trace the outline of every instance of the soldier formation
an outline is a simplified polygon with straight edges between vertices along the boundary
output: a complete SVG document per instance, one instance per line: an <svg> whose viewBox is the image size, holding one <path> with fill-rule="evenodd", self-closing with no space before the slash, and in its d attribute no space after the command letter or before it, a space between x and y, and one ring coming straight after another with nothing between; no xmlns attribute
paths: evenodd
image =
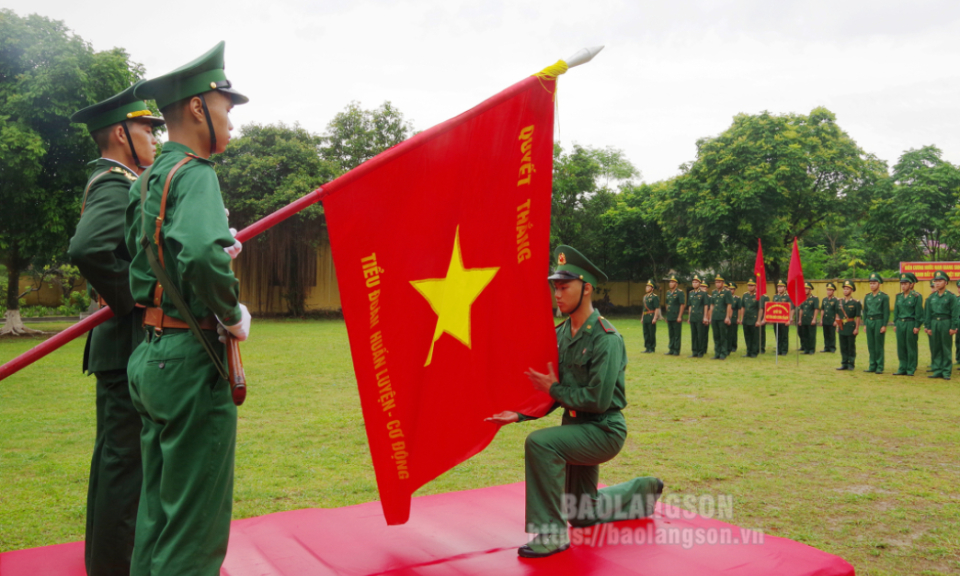
<svg viewBox="0 0 960 576"><path fill-rule="evenodd" d="M743 357L754 358L766 352L766 331L765 306L768 301L784 303L789 307L791 322L775 324L776 355L788 354L790 324L796 324L802 355L817 354L817 328L821 326L824 343L820 353L836 353L838 336L841 365L837 370L854 370L857 356L856 339L862 329L867 335L868 364L864 373L884 374L886 332L891 319L890 296L879 290L884 280L877 272L868 277L870 291L861 301L853 297L857 287L852 279L842 282L842 298L835 297L837 286L831 282L826 284L827 296L821 299L813 295L814 285L805 282L805 299L795 307L787 293L787 284L781 280L776 284L777 292L771 300L766 295L758 296L756 281L747 282L747 291L739 296L733 295L738 286L717 274L713 292L707 293L705 279L698 274L691 279L691 290L686 295L678 287L679 281L676 276L669 276L663 316L668 323L669 347L665 355L680 356L684 310L690 327L691 359L706 355L709 332L713 331L714 359L723 360L738 349L739 327L742 327L745 350ZM931 283L932 293L924 307L922 295L914 289L918 279L913 273L904 273L899 276L901 290L896 297L892 311L898 349L898 366L893 376L913 376L917 368L917 345L920 331L924 328L930 340L931 357L930 378L950 379L953 367L952 348L956 339L956 361L960 368L960 298L946 289L950 277L945 272L937 270ZM647 284L643 304L644 353L653 353L656 347L656 323L660 317L660 300L655 291L656 283L651 279ZM960 279L956 283L960 294Z"/></svg>

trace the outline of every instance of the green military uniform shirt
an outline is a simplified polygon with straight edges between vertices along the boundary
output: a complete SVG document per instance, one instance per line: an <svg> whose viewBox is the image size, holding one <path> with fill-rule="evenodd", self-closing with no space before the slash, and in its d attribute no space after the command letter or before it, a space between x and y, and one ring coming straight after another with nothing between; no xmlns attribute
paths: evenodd
<svg viewBox="0 0 960 576"><path fill-rule="evenodd" d="M777 294L773 296L772 301L775 302L782 302L791 303L791 301L789 295L787 294L779 295L781 294Z"/></svg>
<svg viewBox="0 0 960 576"><path fill-rule="evenodd" d="M922 294L912 289L906 296L901 292L896 295L893 316L894 314L894 321L905 320L913 320L917 322L917 328L921 327L925 320L924 316L923 299Z"/></svg>
<svg viewBox="0 0 960 576"><path fill-rule="evenodd" d="M559 382L551 387L550 396L561 406L567 409L564 418L565 424L570 417L575 421L595 419L597 415L612 411L622 410L626 405L624 370L627 360L623 338L607 320L601 318L598 311L594 311L576 334L572 336L569 318L556 328L559 351Z"/></svg>
<svg viewBox="0 0 960 576"><path fill-rule="evenodd" d="M852 297L848 300L840 299L840 318L842 322L842 326L839 333L846 336L852 335L856 327L855 319L861 316L862 310L862 306L859 301Z"/></svg>
<svg viewBox="0 0 960 576"><path fill-rule="evenodd" d="M716 321L724 321L727 317L727 307L728 303L732 308L733 298L729 290L725 289L719 289L712 292L710 297L713 308L712 316L711 320ZM731 314L731 320L733 317Z"/></svg>
<svg viewBox="0 0 960 576"><path fill-rule="evenodd" d="M676 321L680 313L680 307L686 304L685 294L679 288L674 290L669 290L666 294L665 298L666 312L666 319L669 321Z"/></svg>
<svg viewBox="0 0 960 576"><path fill-rule="evenodd" d="M660 306L659 296L655 293L651 293L644 296L643 301L644 310L643 317L643 323L648 324L652 323L655 316L656 311Z"/></svg>
<svg viewBox="0 0 960 576"><path fill-rule="evenodd" d="M872 292L865 295L862 305L863 306L862 313L865 318L876 319L880 320L884 326L888 323L890 313L889 296L883 292L878 292L875 296Z"/></svg>
<svg viewBox="0 0 960 576"><path fill-rule="evenodd" d="M800 309L800 323L803 325L811 325L813 321L813 315L819 308L819 299L815 296L811 295L804 300L799 307Z"/></svg>
<svg viewBox="0 0 960 576"><path fill-rule="evenodd" d="M821 302L822 322L823 325L832 325L840 313L840 299L834 296L832 297L824 297Z"/></svg>
<svg viewBox="0 0 960 576"><path fill-rule="evenodd" d="M936 319L945 319L950 320L949 329L956 329L960 328L958 324L958 313L960 309L957 305L957 297L949 291L945 291L942 296L936 291L928 297L925 309L925 323L928 329L932 329L932 321Z"/></svg>
<svg viewBox="0 0 960 576"><path fill-rule="evenodd" d="M740 307L744 310L743 321L743 325L747 325L751 326L755 325L759 318L761 307L760 299L757 298L755 294L747 292L740 299Z"/></svg>
<svg viewBox="0 0 960 576"><path fill-rule="evenodd" d="M124 212L127 206L129 188L136 175L117 161L101 158L95 161L83 202L83 213L69 247L69 255L87 281L93 298L98 293L114 312L114 317L95 328L89 334L84 355L83 370L91 373L126 369L129 357L141 338L143 332L139 328L140 314L133 314L134 302L131 294L128 271L131 259L130 254L124 242Z"/></svg>
<svg viewBox="0 0 960 576"><path fill-rule="evenodd" d="M705 310L709 303L709 295L699 290L692 290L688 298L688 307L689 315L688 317L691 322L703 322Z"/></svg>
<svg viewBox="0 0 960 576"><path fill-rule="evenodd" d="M741 297L737 297L731 289L727 289L731 297L731 321L734 322L737 320L742 301Z"/></svg>
<svg viewBox="0 0 960 576"><path fill-rule="evenodd" d="M233 246L234 240L229 231L218 181L212 161L195 157L177 171L170 186L165 220L162 227L164 268L195 316L199 319L215 314L225 326L237 324L241 319L238 297L238 283L231 269L231 258L221 248ZM137 251L142 233L141 218L141 178L130 187L126 217L126 240L128 250L136 255L130 267L130 284L135 302L153 307L153 290L157 280L147 260L146 251ZM176 142L167 142L150 170L148 199L144 208L148 238L153 236L165 179L176 163L193 153L188 147ZM184 321L165 291L162 300L163 313ZM186 208L177 210L181 202L187 202Z"/></svg>

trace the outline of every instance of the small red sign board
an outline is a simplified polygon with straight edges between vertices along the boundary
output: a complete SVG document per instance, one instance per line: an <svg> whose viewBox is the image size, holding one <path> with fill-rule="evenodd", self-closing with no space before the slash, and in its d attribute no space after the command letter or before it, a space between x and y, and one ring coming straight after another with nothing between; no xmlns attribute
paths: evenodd
<svg viewBox="0 0 960 576"><path fill-rule="evenodd" d="M935 271L942 270L951 278L960 277L960 262L900 262L900 273L913 272L919 281L927 281L932 279Z"/></svg>
<svg viewBox="0 0 960 576"><path fill-rule="evenodd" d="M767 323L789 323L790 319L790 302L767 302L765 305L765 316L764 318Z"/></svg>

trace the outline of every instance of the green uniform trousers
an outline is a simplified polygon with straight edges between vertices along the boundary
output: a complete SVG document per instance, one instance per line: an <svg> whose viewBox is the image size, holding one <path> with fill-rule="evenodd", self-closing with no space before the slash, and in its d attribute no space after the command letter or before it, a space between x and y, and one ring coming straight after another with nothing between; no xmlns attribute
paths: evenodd
<svg viewBox="0 0 960 576"><path fill-rule="evenodd" d="M643 333L645 350L651 352L655 351L656 345L656 335L657 325L651 321L647 322L647 317L645 315L643 323Z"/></svg>
<svg viewBox="0 0 960 576"><path fill-rule="evenodd" d="M842 365L850 368L854 368L857 354L856 345L856 336L840 334L839 337L841 360Z"/></svg>
<svg viewBox="0 0 960 576"><path fill-rule="evenodd" d="M947 318L945 319L933 319L928 327L933 332L930 339L931 361L931 365L932 375L937 375L947 378L951 378L952 364L952 352L953 336L948 332L951 328L951 320Z"/></svg>
<svg viewBox="0 0 960 576"><path fill-rule="evenodd" d="M704 356L707 352L709 343L710 335L710 327L711 327L709 323L705 324L701 323L699 324L701 332L700 334L699 351L699 356Z"/></svg>
<svg viewBox="0 0 960 576"><path fill-rule="evenodd" d="M797 329L801 345L801 351L808 353L816 353L816 326L812 325L800 324Z"/></svg>
<svg viewBox="0 0 960 576"><path fill-rule="evenodd" d="M756 357L759 353L759 337L761 329L754 324L744 324L743 326L744 338L747 356L752 357Z"/></svg>
<svg viewBox="0 0 960 576"><path fill-rule="evenodd" d="M715 320L711 322L713 334L714 348L714 358L726 358L729 352L727 345L727 339L728 327L723 320Z"/></svg>
<svg viewBox="0 0 960 576"><path fill-rule="evenodd" d="M956 362L960 367L960 331L959 329L955 337Z"/></svg>
<svg viewBox="0 0 960 576"><path fill-rule="evenodd" d="M780 324L776 324L774 329L777 335L777 344L776 349L778 355L786 355L789 351L789 324L784 323Z"/></svg>
<svg viewBox="0 0 960 576"><path fill-rule="evenodd" d="M707 334L707 325L702 324L702 321L693 320L690 322L691 346L691 355L695 356L699 356L705 353Z"/></svg>
<svg viewBox="0 0 960 576"><path fill-rule="evenodd" d="M135 350L129 365L131 397L144 422L141 440L144 470L143 487L137 521L131 576L217 576L226 553L231 519L237 413L227 382L221 378L202 346L190 331L166 329L162 337L150 336ZM222 356L224 348L215 332L204 331L205 335Z"/></svg>
<svg viewBox="0 0 960 576"><path fill-rule="evenodd" d="M915 320L896 320L896 331L898 358L899 364L897 372L903 374L913 375L918 365L918 347L919 333L914 335L913 330L919 327L919 322Z"/></svg>
<svg viewBox="0 0 960 576"><path fill-rule="evenodd" d="M731 319L731 323L728 327L727 338L726 342L728 354L738 350L738 342L739 338L738 335L739 325L735 317Z"/></svg>
<svg viewBox="0 0 960 576"><path fill-rule="evenodd" d="M679 356L681 347L682 327L683 322L673 321L667 321L669 339L668 350L671 353Z"/></svg>
<svg viewBox="0 0 960 576"><path fill-rule="evenodd" d="M766 323L759 328L760 353L766 353L766 345L767 327Z"/></svg>
<svg viewBox="0 0 960 576"><path fill-rule="evenodd" d="M526 531L530 533L547 534L566 533L568 519L573 526L584 526L617 520L639 518L652 514L657 495L657 478L644 477L598 490L599 464L607 462L619 453L626 439L626 424L619 410L600 415L589 414L593 422L582 417L573 418L565 411L562 425L538 430L528 435L525 444L526 506Z"/></svg>
<svg viewBox="0 0 960 576"><path fill-rule="evenodd" d="M885 334L880 331L884 324L881 319L864 318L864 323L866 330L869 358L869 363L868 370L882 373L884 369Z"/></svg>
<svg viewBox="0 0 960 576"><path fill-rule="evenodd" d="M141 418L131 401L126 370L96 372L96 438L91 464L87 500L87 516L85 542L85 564L88 575L128 575L134 543L134 534L142 481L142 467L140 442Z"/></svg>
<svg viewBox="0 0 960 576"><path fill-rule="evenodd" d="M836 326L832 324L828 325L825 322L822 327L824 343L824 350L827 352L836 352L837 348L836 337Z"/></svg>

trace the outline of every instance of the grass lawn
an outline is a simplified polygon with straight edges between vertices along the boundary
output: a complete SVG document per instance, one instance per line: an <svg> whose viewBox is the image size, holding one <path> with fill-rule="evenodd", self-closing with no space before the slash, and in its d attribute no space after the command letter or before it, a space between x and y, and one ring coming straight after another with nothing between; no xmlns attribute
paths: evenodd
<svg viewBox="0 0 960 576"><path fill-rule="evenodd" d="M666 324L660 323L657 354L642 354L642 328L636 319L612 319L625 337L629 358L627 377L629 439L619 457L601 468L601 481L611 484L644 474L664 478L667 495L733 495L733 524L800 541L848 559L860 575L957 574L960 568L960 372L951 382L923 378L929 359L926 337L921 336L920 365L916 378L892 377L897 365L895 334L887 334L886 375L866 374L866 338L860 334L857 372L837 372L839 353L783 359L775 367L770 330L767 354L757 359L740 358L745 346L725 362L689 358L689 332L685 326L682 357L666 357ZM257 321L244 353L251 390L239 418L234 519L308 507L336 507L378 499L343 321ZM78 340L0 384L0 551L79 540L83 537L87 475L94 434L94 379L80 375L83 341ZM421 495L523 481L523 437L535 428L560 423L557 414L540 421L505 427L487 450L420 490ZM38 343L30 339L0 339L0 363ZM38 329L61 329L65 326L31 324Z"/></svg>

